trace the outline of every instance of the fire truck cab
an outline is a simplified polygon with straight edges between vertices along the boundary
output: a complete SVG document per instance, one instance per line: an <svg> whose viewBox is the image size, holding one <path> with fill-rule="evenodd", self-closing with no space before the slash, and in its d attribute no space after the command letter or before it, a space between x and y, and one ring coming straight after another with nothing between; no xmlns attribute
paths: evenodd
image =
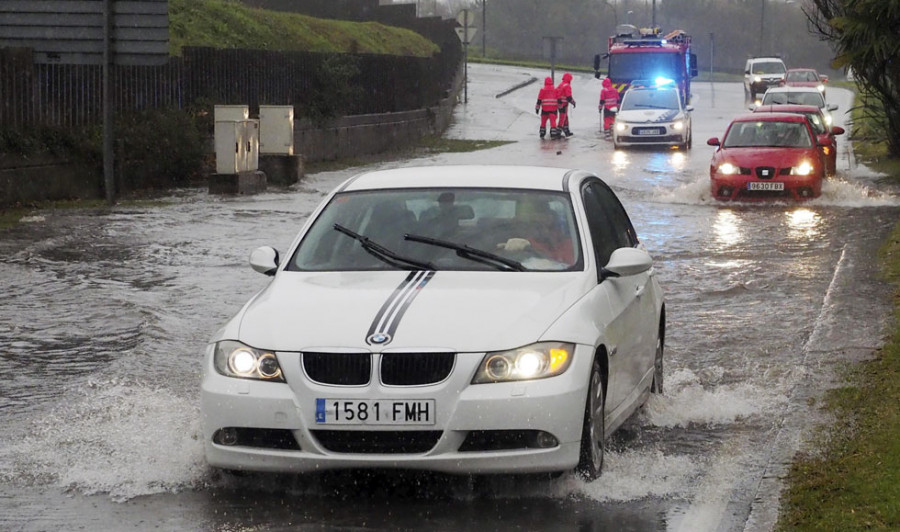
<svg viewBox="0 0 900 532"><path fill-rule="evenodd" d="M676 30L662 36L659 28L638 28L632 25L619 25L616 29L616 35L608 38L608 53L595 55L594 62L595 77L600 78L600 65L603 58L608 60L607 76L619 92L621 98L634 80L657 79L661 78L673 80L678 87L683 100L683 106L689 105L691 96L690 87L690 79L697 76L697 55L691 52L691 36L680 30Z"/></svg>

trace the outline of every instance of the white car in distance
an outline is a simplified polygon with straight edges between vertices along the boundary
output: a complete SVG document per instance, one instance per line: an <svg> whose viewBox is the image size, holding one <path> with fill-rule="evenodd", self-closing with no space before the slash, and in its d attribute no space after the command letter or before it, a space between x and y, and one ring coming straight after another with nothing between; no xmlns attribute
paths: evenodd
<svg viewBox="0 0 900 532"><path fill-rule="evenodd" d="M249 255L252 268L273 278L208 342L202 367L201 406L205 457L210 466L228 470L309 473L331 469L396 468L466 474L574 472L591 481L602 473L605 440L655 392L662 393L665 326L664 298L651 260L616 195L598 176L582 170L513 166L452 166L403 168L368 172L348 179L323 200L283 255L271 247L260 247Z"/></svg>
<svg viewBox="0 0 900 532"><path fill-rule="evenodd" d="M763 95L760 106L777 105L812 105L821 109L825 119L825 125L830 128L833 124L833 117L832 112L839 109L838 105L827 103L824 95L820 91L813 87L772 87ZM755 109L755 104L748 107L751 111Z"/></svg>
<svg viewBox="0 0 900 532"><path fill-rule="evenodd" d="M630 146L675 146L685 150L692 147L691 114L693 107L683 105L680 93L674 85L652 86L633 85L624 94L616 116L612 137L615 149Z"/></svg>

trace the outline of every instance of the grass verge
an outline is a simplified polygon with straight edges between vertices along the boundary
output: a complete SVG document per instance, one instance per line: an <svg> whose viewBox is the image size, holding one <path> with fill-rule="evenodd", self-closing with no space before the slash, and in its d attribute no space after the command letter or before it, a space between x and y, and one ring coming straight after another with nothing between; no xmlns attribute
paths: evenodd
<svg viewBox="0 0 900 532"><path fill-rule="evenodd" d="M24 218L32 216L38 216L43 212L55 210L77 209L108 210L118 207L158 207L170 204L166 200L146 199L133 199L121 200L114 206L110 206L105 200L97 199L89 199L87 200L68 200L37 202L25 205L0 206L0 230L17 225Z"/></svg>
<svg viewBox="0 0 900 532"><path fill-rule="evenodd" d="M900 531L900 223L881 249L879 258L884 276L895 286L894 303L894 330L888 341L873 360L847 367L844 386L827 392L824 406L833 416L834 422L820 433L819 452L798 456L792 465L783 496L777 531L819 530L848 531L863 530ZM888 158L886 146L866 116L858 108L853 111L854 128L852 136L857 157L870 167L888 175L887 180L900 181L900 161Z"/></svg>
<svg viewBox="0 0 900 532"><path fill-rule="evenodd" d="M825 407L834 414L834 423L822 437L822 454L800 456L794 463L788 477L789 487L784 495L778 531L811 530L849 531L854 530L900 530L900 378L900 330L895 329L893 336L872 361L865 362L848 369L845 386L831 391L826 396ZM897 227L882 251L881 258L885 265L886 274L900 291L900 227ZM900 312L900 299L895 299L895 316Z"/></svg>

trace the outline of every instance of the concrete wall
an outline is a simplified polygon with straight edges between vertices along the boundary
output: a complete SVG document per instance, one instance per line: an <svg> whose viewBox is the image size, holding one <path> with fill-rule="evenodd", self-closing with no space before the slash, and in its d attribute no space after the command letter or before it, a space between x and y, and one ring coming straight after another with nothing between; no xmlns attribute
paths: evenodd
<svg viewBox="0 0 900 532"><path fill-rule="evenodd" d="M451 98L446 99L437 107L406 112L344 117L321 125L313 124L306 120L295 121L294 134L294 152L302 155L305 161L312 162L388 152L414 143L424 136L441 134L448 126L456 94Z"/></svg>
<svg viewBox="0 0 900 532"><path fill-rule="evenodd" d="M0 153L0 205L22 204L38 201L69 199L94 199L103 198L102 176L97 174L96 168L84 164L61 159L51 156L23 158Z"/></svg>

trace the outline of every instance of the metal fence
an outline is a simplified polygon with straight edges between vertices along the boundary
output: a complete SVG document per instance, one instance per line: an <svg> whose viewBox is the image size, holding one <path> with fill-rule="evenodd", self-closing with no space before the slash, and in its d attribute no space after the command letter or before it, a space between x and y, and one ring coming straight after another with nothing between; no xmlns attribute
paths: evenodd
<svg viewBox="0 0 900 532"><path fill-rule="evenodd" d="M297 117L309 114L310 96L328 97L329 86L321 86L321 68L330 54L185 47L181 58L173 58L163 66L112 66L110 80L111 99L117 114L166 107L184 108L193 104L246 104L254 114L260 105L294 105ZM101 66L94 65L34 64L31 49L0 49L0 127L18 129L43 126L70 127L98 124L102 121ZM460 54L443 52L429 58L360 54L351 54L360 72L349 83L365 96L346 103L347 115L404 111L435 105L450 89Z"/></svg>

